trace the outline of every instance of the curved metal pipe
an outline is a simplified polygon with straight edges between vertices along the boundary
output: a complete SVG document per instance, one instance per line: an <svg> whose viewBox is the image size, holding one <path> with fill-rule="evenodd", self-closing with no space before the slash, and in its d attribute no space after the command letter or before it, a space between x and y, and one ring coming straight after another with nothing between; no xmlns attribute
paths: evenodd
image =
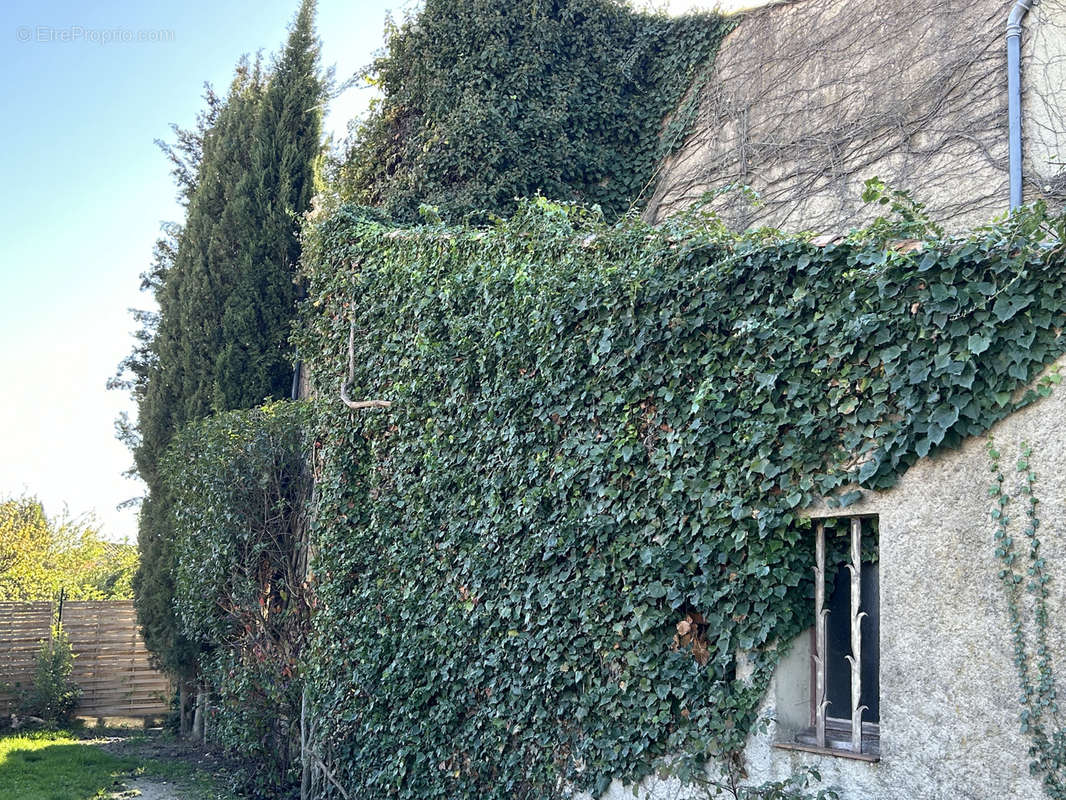
<svg viewBox="0 0 1066 800"><path fill-rule="evenodd" d="M1009 162L1010 210L1012 211L1022 206L1022 130L1021 107L1021 67L1020 60L1022 25L1022 20L1032 7L1034 0L1017 0L1008 17L1007 28L1008 106L1009 128Z"/></svg>

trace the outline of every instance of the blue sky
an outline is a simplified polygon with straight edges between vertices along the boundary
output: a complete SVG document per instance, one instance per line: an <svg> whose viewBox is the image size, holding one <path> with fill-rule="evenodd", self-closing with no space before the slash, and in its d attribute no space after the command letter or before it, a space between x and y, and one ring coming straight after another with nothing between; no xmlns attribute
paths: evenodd
<svg viewBox="0 0 1066 800"><path fill-rule="evenodd" d="M138 275L148 265L161 222L182 218L166 160L153 141L170 138L170 122L189 127L200 108L204 80L224 91L240 54L279 49L299 0L266 0L254 3L197 0L168 4L8 2L0 10L0 105L5 123L0 130L0 371L0 498L25 492L39 495L49 512L94 513L111 538L134 537L135 511L116 512L115 505L142 492L138 484L119 477L131 462L128 452L113 437L113 419L128 405L124 394L103 389L118 362L132 349L130 307L145 307L150 300L138 292ZM382 41L386 9L402 17L405 0L320 0L318 23L325 65L336 64L338 77L345 77L369 61ZM352 90L333 103L327 127L342 133L348 119L366 108L367 91ZM149 42L117 41L143 32Z"/></svg>
<svg viewBox="0 0 1066 800"><path fill-rule="evenodd" d="M147 308L151 300L138 292L139 274L148 266L161 223L182 219L167 161L153 140L171 138L170 123L191 127L200 108L205 80L224 92L240 55L280 49L299 0L263 0L254 3L200 0L162 4L126 2L30 2L6 0L0 9L0 106L5 124L0 129L0 486L0 498L25 493L39 495L49 513L94 514L110 538L135 538L135 510L116 511L116 504L142 493L138 482L121 478L132 459L112 433L119 411L130 410L124 393L105 391L105 383L133 346L128 308ZM415 0L320 0L318 18L324 66L334 65L341 80L367 63L382 44L387 10L400 20ZM332 102L326 126L340 139L348 120L366 110L370 92L356 87ZM700 0L667 0L674 13L705 3ZM723 7L755 4L763 0L722 0Z"/></svg>

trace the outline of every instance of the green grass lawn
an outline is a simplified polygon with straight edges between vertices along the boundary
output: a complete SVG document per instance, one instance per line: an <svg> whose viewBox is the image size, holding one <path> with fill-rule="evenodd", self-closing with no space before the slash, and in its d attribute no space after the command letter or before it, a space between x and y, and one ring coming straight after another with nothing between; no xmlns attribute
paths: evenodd
<svg viewBox="0 0 1066 800"><path fill-rule="evenodd" d="M0 800L107 800L125 791L124 780L138 777L178 784L182 790L179 797L190 800L225 800L231 796L218 788L210 775L185 762L137 756L135 747L131 748L131 755L116 756L100 748L93 739L65 732L38 732L21 735L0 736Z"/></svg>
<svg viewBox="0 0 1066 800"><path fill-rule="evenodd" d="M22 800L90 800L107 797L119 787L122 775L127 775L137 766L132 761L118 758L65 733L37 733L0 738L0 797Z"/></svg>

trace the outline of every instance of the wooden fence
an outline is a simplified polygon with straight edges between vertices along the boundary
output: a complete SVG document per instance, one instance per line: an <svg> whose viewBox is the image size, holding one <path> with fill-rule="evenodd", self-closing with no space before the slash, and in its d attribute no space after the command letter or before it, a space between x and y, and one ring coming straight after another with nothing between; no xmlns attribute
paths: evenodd
<svg viewBox="0 0 1066 800"><path fill-rule="evenodd" d="M41 640L49 638L53 606L49 603L0 603L0 713L7 714L14 710L16 694L32 683L36 657Z"/></svg>
<svg viewBox="0 0 1066 800"><path fill-rule="evenodd" d="M75 655L72 677L83 692L76 714L88 717L143 717L158 716L168 712L171 689L168 678L151 667L147 650L138 631L134 610L131 601L84 602L67 601L62 604L62 621ZM55 607L50 603L0 603L0 713L8 714L14 709L18 692L32 684L37 654L43 641L49 638Z"/></svg>

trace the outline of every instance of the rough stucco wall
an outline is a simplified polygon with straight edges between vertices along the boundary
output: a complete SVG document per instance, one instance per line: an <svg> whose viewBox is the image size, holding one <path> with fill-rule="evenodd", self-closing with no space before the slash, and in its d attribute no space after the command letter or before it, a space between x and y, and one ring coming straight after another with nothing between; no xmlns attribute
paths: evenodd
<svg viewBox="0 0 1066 800"><path fill-rule="evenodd" d="M762 760L769 774L784 775L801 763L816 763L828 779L847 787L847 798L958 800L1029 799L1044 798L1039 782L1029 775L1028 740L1019 730L1018 690L1005 601L995 560L987 490L991 483L984 437L967 440L959 451L946 451L916 463L892 491L868 495L850 513L877 513L880 521L881 647L881 763L875 767L818 756L774 753ZM1023 441L1033 444L1043 550L1053 577L1050 606L1053 653L1066 653L1066 458L1066 391L1059 390L993 427L1008 485L1017 485L1013 470ZM753 744L752 754L766 751L766 740ZM1024 506L1016 501L1011 510L1020 521Z"/></svg>
<svg viewBox="0 0 1066 800"><path fill-rule="evenodd" d="M1019 730L1018 692L1006 607L994 554L986 438L968 439L959 450L945 451L915 464L892 491L865 494L862 501L846 510L851 514L878 514L880 527L880 647L881 761L877 764L773 748L774 741L791 737L775 720L764 734L752 736L743 758L752 784L784 778L809 765L818 768L826 785L841 788L845 800L1036 800L1044 797L1039 781L1029 775L1028 740ZM1037 471L1041 544L1052 578L1050 589L1051 646L1060 672L1066 668L1066 530L1066 386L1060 385L1052 395L1010 416L992 429L1009 485L1014 484L1014 466L1023 440L1034 447L1032 463ZM795 700L797 683L804 684L809 673L800 638L800 652L783 660L761 710L767 718L787 719L790 711L777 705ZM638 787L637 797L659 800L708 796L680 788L675 781L651 778ZM633 797L631 788L615 784L605 800ZM1015 501L1012 514L1019 519L1024 515L1024 505ZM841 511L813 510L814 515L835 515Z"/></svg>
<svg viewBox="0 0 1066 800"><path fill-rule="evenodd" d="M764 203L755 208L735 197L717 204L733 227L766 224L787 229L844 230L870 218L860 199L863 181L877 175L897 188L910 189L953 231L983 223L1007 209L1007 142L1005 22L1013 0L793 0L746 13L720 49L711 78L701 94L698 116L689 139L663 164L645 215L656 221L691 204L709 190L733 183L751 185ZM1064 139L1062 82L1064 67L1066 0L1045 0L1027 21L1041 36L1025 40L1024 104L1035 150L1027 150L1027 201L1045 192L1057 204L1065 197L1061 165L1048 163L1047 152L1058 152Z"/></svg>
<svg viewBox="0 0 1066 800"><path fill-rule="evenodd" d="M1061 199L1066 193L1066 0L1043 0L1034 7L1025 20L1026 29L1023 35L1023 116L1024 150L1026 171L1037 192Z"/></svg>

